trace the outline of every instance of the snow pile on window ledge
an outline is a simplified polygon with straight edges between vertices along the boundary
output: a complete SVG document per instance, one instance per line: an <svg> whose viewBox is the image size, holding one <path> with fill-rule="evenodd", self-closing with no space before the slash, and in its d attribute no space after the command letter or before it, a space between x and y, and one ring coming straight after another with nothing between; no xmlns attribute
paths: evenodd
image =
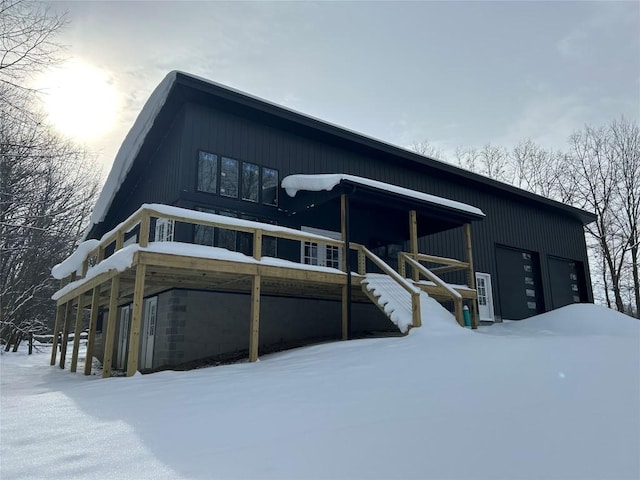
<svg viewBox="0 0 640 480"><path fill-rule="evenodd" d="M298 191L330 191L344 180L385 191L410 198L470 213L481 216L485 216L483 212L478 208L464 203L390 184L357 176L346 174L316 174L312 175L300 174L294 174L286 177L282 180L281 185L290 197L295 197Z"/></svg>

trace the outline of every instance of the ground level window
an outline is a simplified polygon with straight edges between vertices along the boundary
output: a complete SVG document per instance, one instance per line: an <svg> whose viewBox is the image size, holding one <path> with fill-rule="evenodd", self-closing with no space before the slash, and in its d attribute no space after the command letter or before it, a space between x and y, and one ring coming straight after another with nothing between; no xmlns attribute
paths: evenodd
<svg viewBox="0 0 640 480"><path fill-rule="evenodd" d="M259 177L260 173L260 167L255 164L243 162L242 165L242 199L258 203L259 199L259 189L260 181Z"/></svg>
<svg viewBox="0 0 640 480"><path fill-rule="evenodd" d="M310 265L326 266L332 268L340 269L342 261L342 249L337 246L329 245L318 242L303 242L301 252L301 262ZM302 231L325 236L332 239L340 240L342 235L338 232L330 231L308 227L302 227Z"/></svg>
<svg viewBox="0 0 640 480"><path fill-rule="evenodd" d="M202 192L213 193L217 193L217 167L218 169L217 155L208 152L200 151L198 161L198 169L197 190Z"/></svg>
<svg viewBox="0 0 640 480"><path fill-rule="evenodd" d="M222 157L221 162L221 169L220 176L221 174L220 187L220 194L226 196L236 198L238 197L238 161L227 157Z"/></svg>

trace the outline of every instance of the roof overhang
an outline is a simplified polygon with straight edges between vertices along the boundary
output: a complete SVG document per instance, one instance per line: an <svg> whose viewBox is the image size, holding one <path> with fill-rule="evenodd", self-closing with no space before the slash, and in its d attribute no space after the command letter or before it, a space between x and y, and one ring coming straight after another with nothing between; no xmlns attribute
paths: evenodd
<svg viewBox="0 0 640 480"><path fill-rule="evenodd" d="M349 199L351 231L352 241L369 245L398 243L409 239L409 228L408 213L412 210L416 211L418 232L421 237L456 228L471 222L481 220L486 216L477 208L463 203L413 190L350 175L333 174L331 175L292 175L283 179L282 184L289 196L287 206L290 214L299 216L310 224L319 225L329 214L334 216L333 229L339 217L340 196L345 193Z"/></svg>

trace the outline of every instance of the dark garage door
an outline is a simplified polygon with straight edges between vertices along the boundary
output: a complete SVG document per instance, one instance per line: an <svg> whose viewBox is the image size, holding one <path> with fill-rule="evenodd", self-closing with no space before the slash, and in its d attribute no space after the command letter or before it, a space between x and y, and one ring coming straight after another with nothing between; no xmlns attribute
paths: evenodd
<svg viewBox="0 0 640 480"><path fill-rule="evenodd" d="M555 257L548 257L549 273L552 296L552 300L553 308L558 308L572 303L587 302L587 297L586 286L583 263L579 262Z"/></svg>
<svg viewBox="0 0 640 480"><path fill-rule="evenodd" d="M496 253L499 295L502 319L518 320L544 312L544 305L538 253L497 246Z"/></svg>

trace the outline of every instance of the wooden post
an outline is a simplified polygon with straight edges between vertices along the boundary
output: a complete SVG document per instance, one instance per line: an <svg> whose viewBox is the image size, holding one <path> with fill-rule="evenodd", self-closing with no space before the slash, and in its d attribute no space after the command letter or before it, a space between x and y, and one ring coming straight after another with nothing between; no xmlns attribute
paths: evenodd
<svg viewBox="0 0 640 480"><path fill-rule="evenodd" d="M398 256L398 271L400 275L404 278L406 278L406 264L404 258L403 252L399 252L397 258Z"/></svg>
<svg viewBox="0 0 640 480"><path fill-rule="evenodd" d="M74 337L72 355L70 371L74 373L77 371L77 364L79 348L80 340L80 335L82 327L83 305L82 307L83 299L83 295L79 295L77 300L78 302L76 314L76 319L74 331Z"/></svg>
<svg viewBox="0 0 640 480"><path fill-rule="evenodd" d="M50 363L51 366L55 365L57 357L58 340L58 336L62 320L64 313L64 305L58 305L56 311L56 317L53 332L53 336L52 349Z"/></svg>
<svg viewBox="0 0 640 480"><path fill-rule="evenodd" d="M345 283L342 288L342 340L348 340L348 287Z"/></svg>
<svg viewBox="0 0 640 480"><path fill-rule="evenodd" d="M465 231L466 255L466 260L469 264L468 275L468 283L470 288L475 290L476 288L474 267L473 264L472 243L471 232L471 224L467 223L464 227ZM470 311L472 328L477 330L478 324L478 317L477 296L476 294L476 299L471 301L471 306Z"/></svg>
<svg viewBox="0 0 640 480"><path fill-rule="evenodd" d="M69 330L71 313L72 306L72 302L70 300L66 305L62 333L60 349L61 358L60 359L59 365L61 369L64 369L65 364Z"/></svg>
<svg viewBox="0 0 640 480"><path fill-rule="evenodd" d="M92 361L97 323L97 319L99 311L99 294L100 286L96 286L93 290L89 325L89 331L87 343L85 364L84 369L84 374L87 375L91 374Z"/></svg>
<svg viewBox="0 0 640 480"><path fill-rule="evenodd" d="M122 231L118 231L116 237L115 251L116 251L120 250L123 246L124 242L124 232Z"/></svg>
<svg viewBox="0 0 640 480"><path fill-rule="evenodd" d="M88 270L88 258L85 258L82 264L81 277L81 278L85 278Z"/></svg>
<svg viewBox="0 0 640 480"><path fill-rule="evenodd" d="M418 261L418 247L417 224L417 212L414 210L409 211L410 235L410 245L411 253L416 261ZM414 267L412 277L414 281L419 281L419 273Z"/></svg>
<svg viewBox="0 0 640 480"><path fill-rule="evenodd" d="M252 283L251 306L251 312L249 356L249 362L256 362L258 358L259 332L260 308L261 282L261 277L260 274L253 276Z"/></svg>
<svg viewBox="0 0 640 480"><path fill-rule="evenodd" d="M413 327L422 327L421 315L420 294L411 294L412 304L412 321Z"/></svg>
<svg viewBox="0 0 640 480"><path fill-rule="evenodd" d="M347 226L346 211L347 207L346 205L347 201L346 194L342 192L341 197L340 211L341 223L341 238L343 242L342 269L344 273L348 272L349 264L349 248L347 234Z"/></svg>
<svg viewBox="0 0 640 480"><path fill-rule="evenodd" d="M349 216L350 218L349 198L346 193L341 193L341 233L344 251L343 256L343 270L346 274L346 294L343 289L343 315L345 316L346 326L343 330L346 328L346 338L343 331L343 339L347 339L351 338L352 308L352 278L349 258L350 254L350 227Z"/></svg>
<svg viewBox="0 0 640 480"><path fill-rule="evenodd" d="M258 229L257 228L254 232L253 252L253 256L255 260L260 260L262 256L262 231Z"/></svg>
<svg viewBox="0 0 640 480"><path fill-rule="evenodd" d="M147 247L148 245L150 229L150 216L147 211L143 211L140 223L139 238L138 242L140 247Z"/></svg>
<svg viewBox="0 0 640 480"><path fill-rule="evenodd" d="M141 263L137 265L136 272L134 291L131 326L128 351L127 368L127 376L132 376L138 371L138 363L140 339L140 333L143 310L144 292L146 269L146 265Z"/></svg>
<svg viewBox="0 0 640 480"><path fill-rule="evenodd" d="M102 378L110 377L113 357L113 349L115 336L117 317L118 301L120 286L120 279L118 274L112 278L111 283L110 297L107 324L104 347L103 368Z"/></svg>
<svg viewBox="0 0 640 480"><path fill-rule="evenodd" d="M358 272L361 276L366 274L366 257L364 253L360 250L358 250Z"/></svg>

